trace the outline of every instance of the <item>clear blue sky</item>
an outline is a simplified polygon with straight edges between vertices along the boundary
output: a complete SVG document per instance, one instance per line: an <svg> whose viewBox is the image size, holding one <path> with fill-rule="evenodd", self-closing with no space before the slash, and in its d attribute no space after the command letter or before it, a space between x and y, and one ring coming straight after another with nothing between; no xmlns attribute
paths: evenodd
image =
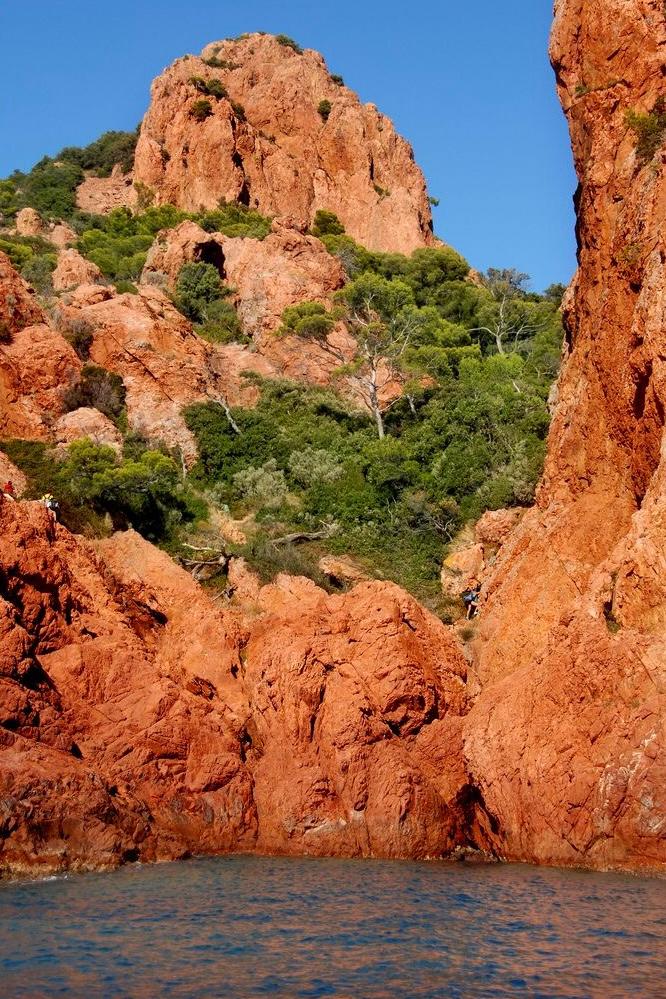
<svg viewBox="0 0 666 999"><path fill-rule="evenodd" d="M16 168L27 169L45 153L53 154L65 145L86 144L107 129L133 129L146 109L150 81L165 65L186 52L199 52L206 42L252 30L287 33L304 45L322 50L332 71L340 73L363 100L376 103L412 143L432 194L442 199L435 215L436 232L462 252L476 268L514 266L531 274L538 291L553 281L568 281L576 265L571 200L575 184L565 123L555 96L553 75L547 60L547 38L551 16L551 0L336 0L318 3L314 0L118 0L102 4L81 0L35 0L25 5L2 0L2 57L0 61L0 177Z"/></svg>

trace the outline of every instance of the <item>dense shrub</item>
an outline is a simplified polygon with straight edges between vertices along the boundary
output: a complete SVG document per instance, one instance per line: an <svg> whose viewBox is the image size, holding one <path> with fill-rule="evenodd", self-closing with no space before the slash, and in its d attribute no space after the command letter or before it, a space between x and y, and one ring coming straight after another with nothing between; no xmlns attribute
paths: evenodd
<svg viewBox="0 0 666 999"><path fill-rule="evenodd" d="M324 99L319 102L318 107L318 112L322 119L326 122L330 116L332 110L332 106L330 100Z"/></svg>
<svg viewBox="0 0 666 999"><path fill-rule="evenodd" d="M193 85L198 92L204 95L213 97L216 99L228 98L228 94L226 89L220 80L215 78L205 79L201 77L194 76L189 79L189 83Z"/></svg>
<svg viewBox="0 0 666 999"><path fill-rule="evenodd" d="M73 348L81 360L87 361L93 341L93 328L89 321L83 317L59 317L58 322L58 327L59 331L64 338Z"/></svg>
<svg viewBox="0 0 666 999"><path fill-rule="evenodd" d="M53 294L53 286L52 275L56 265L57 259L55 254L47 254L43 255L36 255L29 259L21 268L21 275L34 289L40 296L47 297Z"/></svg>
<svg viewBox="0 0 666 999"><path fill-rule="evenodd" d="M192 118L198 122L202 122L213 114L211 102L205 98L194 102L190 108L189 113Z"/></svg>
<svg viewBox="0 0 666 999"><path fill-rule="evenodd" d="M217 269L211 264L200 262L190 262L184 264L179 272L176 284L174 299L176 305L182 313L194 322L204 322L207 318L210 305L223 297L223 286Z"/></svg>
<svg viewBox="0 0 666 999"><path fill-rule="evenodd" d="M233 484L238 493L243 499L257 500L260 506L269 507L280 505L287 493L287 486L284 471L278 469L276 459L270 459L259 467L249 466L233 475Z"/></svg>
<svg viewBox="0 0 666 999"><path fill-rule="evenodd" d="M276 37L277 42L282 46L290 48L299 54L302 54L303 50L293 39L288 36L284 34L278 34Z"/></svg>
<svg viewBox="0 0 666 999"><path fill-rule="evenodd" d="M36 498L48 490L59 500L62 521L72 530L97 535L107 532L104 515L109 517L114 528L132 527L150 539L156 541L168 539L179 526L204 515L205 510L183 481L179 467L169 456L144 446L132 456L119 457L113 448L84 439L70 444L63 461L49 446L39 442L17 441L3 442L3 448L28 478L28 497Z"/></svg>
<svg viewBox="0 0 666 999"><path fill-rule="evenodd" d="M119 164L124 173L128 173L133 167L135 150L138 138L139 128L132 132L114 131L108 131L92 143L85 147L66 147L57 155L56 160L66 160L76 164L86 171L92 172L99 177L106 177L110 175L115 165Z"/></svg>
<svg viewBox="0 0 666 999"><path fill-rule="evenodd" d="M328 311L322 303L306 301L286 308L282 315L282 325L279 331L279 336L292 335L320 339L325 338L332 330L335 324L336 316Z"/></svg>
<svg viewBox="0 0 666 999"><path fill-rule="evenodd" d="M315 214L311 230L312 234L318 237L331 236L338 236L344 234L345 230L342 224L334 212L319 209Z"/></svg>
<svg viewBox="0 0 666 999"><path fill-rule="evenodd" d="M207 232L220 232L232 238L241 237L263 239L271 232L271 220L256 211L236 202L221 202L218 208L193 217Z"/></svg>
<svg viewBox="0 0 666 999"><path fill-rule="evenodd" d="M651 113L641 114L631 110L627 112L626 119L629 126L636 134L636 149L638 158L641 163L649 162L666 139L666 98L659 96Z"/></svg>
<svg viewBox="0 0 666 999"><path fill-rule="evenodd" d="M79 381L65 392L63 400L68 412L83 407L89 407L97 409L110 419L116 421L121 415L124 409L126 393L122 378L118 375L98 366L87 364L82 369Z"/></svg>

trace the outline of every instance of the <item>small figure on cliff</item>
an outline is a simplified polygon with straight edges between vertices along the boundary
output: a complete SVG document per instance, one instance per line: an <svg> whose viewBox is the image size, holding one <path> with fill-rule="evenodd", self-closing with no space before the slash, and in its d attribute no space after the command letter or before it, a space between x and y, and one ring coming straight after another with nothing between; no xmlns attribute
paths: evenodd
<svg viewBox="0 0 666 999"><path fill-rule="evenodd" d="M12 481L8 480L3 486L2 489L1 494L3 498L5 497L13 501L16 499L15 494L14 486Z"/></svg>
<svg viewBox="0 0 666 999"><path fill-rule="evenodd" d="M466 614L467 620L470 620L477 616L479 609L478 603L481 589L481 583L477 583L474 587L469 589L462 594L462 599L467 612Z"/></svg>
<svg viewBox="0 0 666 999"><path fill-rule="evenodd" d="M40 502L42 502L50 513L53 521L55 524L57 522L59 509L59 505L52 494L47 492L40 498Z"/></svg>

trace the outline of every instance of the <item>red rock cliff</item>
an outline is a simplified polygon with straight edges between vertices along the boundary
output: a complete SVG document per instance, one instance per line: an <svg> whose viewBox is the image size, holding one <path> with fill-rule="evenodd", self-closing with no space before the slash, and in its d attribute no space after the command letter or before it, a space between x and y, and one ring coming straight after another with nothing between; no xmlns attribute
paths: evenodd
<svg viewBox="0 0 666 999"><path fill-rule="evenodd" d="M321 55L311 49L300 54L269 35L254 34L237 41L224 41L207 46L200 57L188 56L179 59L153 83L151 106L143 121L135 158L134 181L152 190L158 203L172 203L189 210L216 207L220 199L240 201L269 215L291 216L310 222L318 208L336 212L352 236L371 249L408 252L433 242L431 212L423 175L415 163L411 147L373 104L362 105L353 91L333 80ZM229 98L204 97L190 81L194 77L221 84ZM208 116L199 121L192 114L195 102L207 99L211 107ZM331 104L328 117L318 111L322 100ZM214 55L217 67L205 64Z"/></svg>
<svg viewBox="0 0 666 999"><path fill-rule="evenodd" d="M650 113L664 90L666 8L656 0L559 0L556 5L551 50L560 96L569 121L580 187L577 194L579 269L566 309L567 349L545 473L536 504L504 547L487 589L488 596L475 651L480 696L466 724L466 751L470 769L501 832L489 835L503 855L522 859L599 866L665 864L666 852L666 464L663 459L666 394L666 243L666 153L661 142L654 155L639 156L626 112Z"/></svg>
<svg viewBox="0 0 666 999"><path fill-rule="evenodd" d="M191 851L215 853L236 850L288 853L421 857L445 854L467 845L471 794L462 763L461 726L466 705L464 661L448 630L405 593L389 583L364 583L346 596L330 597L307 580L284 577L257 592L247 611L214 603L183 569L131 531L92 545L53 523L42 504L3 501L0 513L0 874L114 866L126 860L177 858Z"/></svg>

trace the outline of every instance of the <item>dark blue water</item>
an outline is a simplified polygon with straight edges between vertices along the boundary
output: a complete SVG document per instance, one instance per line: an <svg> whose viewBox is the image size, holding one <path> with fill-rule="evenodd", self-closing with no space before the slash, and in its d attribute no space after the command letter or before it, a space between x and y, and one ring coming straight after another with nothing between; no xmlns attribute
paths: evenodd
<svg viewBox="0 0 666 999"><path fill-rule="evenodd" d="M340 997L345 999L502 996L559 997L662 997L666 995L666 881L522 867L233 857L145 867L134 866L112 873L0 886L0 992L1 996L162 997Z"/></svg>

